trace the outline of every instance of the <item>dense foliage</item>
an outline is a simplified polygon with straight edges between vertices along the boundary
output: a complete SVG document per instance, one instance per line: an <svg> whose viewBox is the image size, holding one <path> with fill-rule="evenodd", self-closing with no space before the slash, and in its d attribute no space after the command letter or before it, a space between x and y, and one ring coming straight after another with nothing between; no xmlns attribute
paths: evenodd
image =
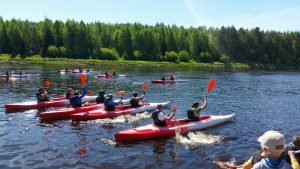
<svg viewBox="0 0 300 169"><path fill-rule="evenodd" d="M10 20L3 20L0 16L0 54L4 53L23 56L40 55L44 57L94 58L99 59L116 60L122 58L128 60L141 60L183 62L193 61L202 62L211 62L218 61L226 63L233 61L238 62L272 63L287 64L300 64L300 32L285 32L265 31L255 28L250 30L241 28L237 30L235 27L207 28L206 27L188 28L158 24L154 26L144 25L138 23L128 24L108 24L97 22L91 23L77 22L73 20L61 21L53 21L46 18L44 21L38 22L23 21L14 19Z"/></svg>

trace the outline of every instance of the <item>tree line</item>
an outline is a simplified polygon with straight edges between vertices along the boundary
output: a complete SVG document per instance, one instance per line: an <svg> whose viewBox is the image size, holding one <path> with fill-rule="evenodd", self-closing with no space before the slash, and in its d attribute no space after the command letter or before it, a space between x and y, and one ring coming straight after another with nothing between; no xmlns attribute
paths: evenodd
<svg viewBox="0 0 300 169"><path fill-rule="evenodd" d="M118 59L133 60L159 61L182 62L196 61L197 62L249 62L262 63L285 64L292 64L296 65L300 63L300 32L288 32L264 31L257 27L252 29L235 28L234 26L217 28L206 28L205 26L188 28L175 26L165 25L161 23L152 26L138 23L126 24L111 24L98 22L88 23L81 21L68 20L64 22L57 20L53 21L47 18L42 21L38 22L25 21L16 19L5 20L0 16L0 54L10 54L13 56L20 55L24 57L35 55L40 55L43 57L57 57L72 58L116 60Z"/></svg>

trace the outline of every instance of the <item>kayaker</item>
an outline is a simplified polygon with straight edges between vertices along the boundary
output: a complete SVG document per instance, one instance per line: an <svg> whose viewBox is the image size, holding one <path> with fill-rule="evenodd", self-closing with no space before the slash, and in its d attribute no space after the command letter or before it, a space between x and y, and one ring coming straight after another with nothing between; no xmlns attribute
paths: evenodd
<svg viewBox="0 0 300 169"><path fill-rule="evenodd" d="M20 77L21 76L23 75L23 71L21 69L19 72Z"/></svg>
<svg viewBox="0 0 300 169"><path fill-rule="evenodd" d="M108 71L106 71L105 74L106 77L110 76L109 75Z"/></svg>
<svg viewBox="0 0 300 169"><path fill-rule="evenodd" d="M170 76L170 80L176 80L175 76L172 74Z"/></svg>
<svg viewBox="0 0 300 169"><path fill-rule="evenodd" d="M113 74L113 76L117 76L116 71L114 71Z"/></svg>
<svg viewBox="0 0 300 169"><path fill-rule="evenodd" d="M50 101L49 100L49 98L47 96L48 93L47 90L46 90L43 88L39 88L38 93L36 93L36 97L38 102Z"/></svg>
<svg viewBox="0 0 300 169"><path fill-rule="evenodd" d="M105 110L108 111L115 111L115 105L119 105L122 101L122 97L121 96L121 100L117 102L118 101L113 101L113 96L112 94L108 94L108 96L105 101L104 103L105 107Z"/></svg>
<svg viewBox="0 0 300 169"><path fill-rule="evenodd" d="M293 167L283 159L282 160L281 155L284 151L285 145L285 141L284 136L280 133L276 131L266 131L261 137L257 138L261 145L261 148L263 152L266 156L261 161L256 163L252 168L253 169L293 169L295 167L299 168L299 164L296 159L295 156L295 152L293 151L289 151L288 153L292 161L293 165Z"/></svg>
<svg viewBox="0 0 300 169"><path fill-rule="evenodd" d="M165 75L161 75L161 80L165 81L166 80Z"/></svg>
<svg viewBox="0 0 300 169"><path fill-rule="evenodd" d="M163 110L163 105L159 104L157 107L157 109L152 113L152 117L153 119L154 125L162 127L167 126L166 120L167 121L171 120L174 116L176 111L176 109L173 109L173 111L171 115L166 115L162 112Z"/></svg>
<svg viewBox="0 0 300 169"><path fill-rule="evenodd" d="M143 95L139 97L138 98L138 93L136 92L133 93L133 98L130 100L131 108L134 108L141 107L140 101L143 100L143 99L145 95L145 91L143 91Z"/></svg>
<svg viewBox="0 0 300 169"><path fill-rule="evenodd" d="M192 106L192 108L188 109L187 112L187 118L191 121L196 122L194 121L199 121L200 113L202 111L207 107L207 100L205 96L203 98L203 103L202 103L200 107L199 105L201 104L198 102L194 102Z"/></svg>
<svg viewBox="0 0 300 169"><path fill-rule="evenodd" d="M106 98L105 95L105 91L100 91L98 97L96 99L96 103L99 104L100 103L104 103Z"/></svg>
<svg viewBox="0 0 300 169"><path fill-rule="evenodd" d="M10 73L8 69L6 72L6 78L9 78L10 77Z"/></svg>
<svg viewBox="0 0 300 169"><path fill-rule="evenodd" d="M74 92L74 95L70 98L70 102L73 108L80 107L84 106L82 104L82 99L86 94L87 92L85 88L83 88L83 89L80 96L79 97L79 93L78 91Z"/></svg>
<svg viewBox="0 0 300 169"><path fill-rule="evenodd" d="M73 95L73 89L72 88L68 88L66 94L66 99L70 99Z"/></svg>
<svg viewBox="0 0 300 169"><path fill-rule="evenodd" d="M291 160L289 156L288 155L288 151L292 150L293 151L299 151L300 149L300 136L295 136L294 135L293 140L290 144L285 145L285 150L283 154L283 158L289 163L291 164ZM300 162L300 154L296 154L295 156L298 162L299 164Z"/></svg>

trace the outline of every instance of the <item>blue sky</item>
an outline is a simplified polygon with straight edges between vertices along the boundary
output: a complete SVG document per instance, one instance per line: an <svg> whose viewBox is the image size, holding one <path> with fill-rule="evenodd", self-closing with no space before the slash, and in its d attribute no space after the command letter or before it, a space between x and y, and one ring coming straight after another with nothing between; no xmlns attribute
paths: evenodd
<svg viewBox="0 0 300 169"><path fill-rule="evenodd" d="M258 26L265 30L292 31L300 31L300 0L0 0L0 15L5 19L17 18L20 19L27 19L33 21L38 21L43 20L45 16L53 20L57 19L61 20L74 19L78 21L82 20L86 22L98 21L108 23L131 23L136 22L153 25L158 22L170 25L174 24L180 26L182 25L186 27L192 26L196 27L201 25L217 27L233 25L237 27L252 28Z"/></svg>

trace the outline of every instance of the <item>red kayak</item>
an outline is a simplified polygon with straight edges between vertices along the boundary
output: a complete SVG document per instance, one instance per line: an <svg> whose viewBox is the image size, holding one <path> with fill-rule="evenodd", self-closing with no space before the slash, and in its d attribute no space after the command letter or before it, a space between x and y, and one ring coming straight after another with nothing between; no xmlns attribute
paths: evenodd
<svg viewBox="0 0 300 169"><path fill-rule="evenodd" d="M34 109L43 108L54 107L58 107L68 105L70 104L69 100L67 98L66 100L64 96L59 96L59 97L51 99L50 100L50 101L43 102L33 101L23 102L7 104L5 106L6 110L10 111L13 110L21 110ZM83 102L95 101L97 97L98 96L87 96L83 98Z"/></svg>
<svg viewBox="0 0 300 169"><path fill-rule="evenodd" d="M186 82L188 80L152 80L151 82L155 84L159 84L163 83L161 84L167 83L171 84L170 83L182 82Z"/></svg>
<svg viewBox="0 0 300 169"><path fill-rule="evenodd" d="M166 102L162 103L146 103L142 106L137 108L129 108L124 110L110 111L106 111L102 109L100 110L89 111L91 112L78 113L71 115L72 120L75 121L83 121L99 119L110 118L115 118L119 116L130 114L134 114L138 113L152 110L156 109L158 104L163 104L161 105L165 106L170 102Z"/></svg>
<svg viewBox="0 0 300 169"><path fill-rule="evenodd" d="M122 77L126 77L126 75L122 75L122 74L117 75L113 76L115 75L110 75L106 76L105 74L101 74L103 75L98 75L95 77L100 78L115 78Z"/></svg>
<svg viewBox="0 0 300 169"><path fill-rule="evenodd" d="M199 117L200 121L195 122L191 122L186 119L175 120L168 122L166 127L160 127L153 124L151 124L140 127L127 130L121 131L115 134L115 141L120 142L145 140L150 139L166 137L173 137L176 135L176 131L181 134L185 134L191 131L197 130L217 125L228 121L232 119L235 115L236 114L231 114L229 115L219 115L203 116Z"/></svg>
<svg viewBox="0 0 300 169"><path fill-rule="evenodd" d="M40 114L40 117L42 121L50 121L67 119L71 118L71 115L74 114L82 112L88 112L94 110L102 109L104 108L104 104L91 104L86 106L75 108L65 108L53 111L48 112L44 112ZM128 108L130 108L130 105L125 105L128 104L129 104L129 100L125 100L123 101L122 101L124 105L120 105L116 106L117 111L118 110L122 110Z"/></svg>

